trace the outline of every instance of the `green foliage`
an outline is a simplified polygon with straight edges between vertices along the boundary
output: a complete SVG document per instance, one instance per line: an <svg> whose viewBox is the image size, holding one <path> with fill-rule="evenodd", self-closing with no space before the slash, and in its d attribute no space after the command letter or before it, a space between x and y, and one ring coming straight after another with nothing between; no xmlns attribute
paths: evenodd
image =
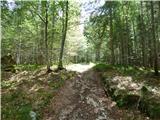
<svg viewBox="0 0 160 120"><path fill-rule="evenodd" d="M110 65L105 64L101 63L98 64L93 67L94 70L101 72L105 72L107 70L112 69L114 68Z"/></svg>
<svg viewBox="0 0 160 120"><path fill-rule="evenodd" d="M29 71L33 71L40 68L44 66L44 65L30 64L22 64L18 65L15 65L15 69L21 71L25 71L23 70Z"/></svg>
<svg viewBox="0 0 160 120"><path fill-rule="evenodd" d="M5 81L1 81L1 87L4 88L8 88L12 86L12 83Z"/></svg>
<svg viewBox="0 0 160 120"><path fill-rule="evenodd" d="M39 1L13 1L13 9L9 8L10 1L2 1L1 7L2 9L2 35L3 33L2 40L2 55L5 55L9 53L12 55L18 64L46 64L45 53L44 30L45 11L45 7L46 1L41 1L37 0ZM62 13L62 9L64 5L65 1L49 1L48 4L48 27L47 31L48 35L48 42L49 60L52 64L53 63L57 62L59 55L60 42L62 34L62 21L64 18L63 19L61 15ZM68 30L74 31L76 31L72 29L73 26L77 26L78 21L79 23L80 9L80 5L75 2L69 1L69 11ZM70 57L68 57L68 54L66 55L68 48L63 56L70 60ZM70 34L69 31L68 34Z"/></svg>
<svg viewBox="0 0 160 120"><path fill-rule="evenodd" d="M160 49L155 45L159 46L160 42L155 40L154 43L154 36L158 41L159 37L155 35L159 33L159 27L152 28L160 24L159 20L160 14L159 15L160 6L158 2L131 1L105 1L104 5L94 10L90 17L89 21L85 25L84 34L89 44L89 50L92 48L91 56L96 56L98 52L101 63L103 61L109 64L120 64L124 66L137 66L142 67L140 66L146 67L150 66L151 69L154 65L154 69L158 69L157 63L154 63L155 59L159 60L154 56L160 52ZM132 68L128 68L126 69L122 67L121 69L127 74L139 74ZM151 12L151 10L157 12ZM153 51L154 55L152 55ZM139 73L142 71L138 71ZM94 1L93 4L94 6ZM154 70L157 71L159 70Z"/></svg>
<svg viewBox="0 0 160 120"><path fill-rule="evenodd" d="M125 101L122 99L120 99L116 101L118 107L124 107Z"/></svg>
<svg viewBox="0 0 160 120"><path fill-rule="evenodd" d="M22 120L29 120L31 119L29 115L29 111L30 112L32 108L30 102L29 104L29 100L27 100L25 94L24 95L23 91L14 91L14 92L6 94L6 95L2 97L2 105L3 103L2 112L2 119L13 120L13 119Z"/></svg>
<svg viewBox="0 0 160 120"><path fill-rule="evenodd" d="M119 72L125 75L137 76L142 75L143 75L149 72L149 70L141 68L142 67L125 66L123 65L114 65L114 69L118 70Z"/></svg>

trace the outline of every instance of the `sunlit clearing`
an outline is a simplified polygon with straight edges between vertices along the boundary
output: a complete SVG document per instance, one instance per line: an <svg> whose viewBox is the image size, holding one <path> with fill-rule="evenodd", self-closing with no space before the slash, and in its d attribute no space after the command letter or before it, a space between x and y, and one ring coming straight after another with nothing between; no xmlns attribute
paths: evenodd
<svg viewBox="0 0 160 120"><path fill-rule="evenodd" d="M95 64L93 63L89 63L91 64L73 64L66 67L67 70L72 71L80 72L81 73L86 71L92 68Z"/></svg>

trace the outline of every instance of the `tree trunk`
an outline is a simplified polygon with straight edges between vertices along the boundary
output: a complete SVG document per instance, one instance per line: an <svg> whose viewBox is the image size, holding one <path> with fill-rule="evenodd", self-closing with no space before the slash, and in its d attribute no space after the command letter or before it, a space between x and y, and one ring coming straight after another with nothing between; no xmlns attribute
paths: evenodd
<svg viewBox="0 0 160 120"><path fill-rule="evenodd" d="M152 52L153 47L152 38L152 34L147 34L147 36L146 36L148 39L148 44L147 45L149 54L148 55L148 60L147 58L148 63L148 67L153 67L153 58L152 60L153 54L153 50ZM148 5L150 5L150 2L146 2L146 5L147 17L148 20L151 21L150 14L150 8L148 8ZM151 31L152 33L151 28L148 28L147 31L147 33L151 33ZM150 22L148 22L149 26L150 26Z"/></svg>
<svg viewBox="0 0 160 120"><path fill-rule="evenodd" d="M18 27L17 25L18 31L17 31L19 35L18 37L17 50L16 63L17 64L21 64L21 51L22 53L21 48L21 43L22 45L21 40L21 26L20 28L21 23L21 19L19 17L18 20ZM20 14L20 16L21 16L21 15Z"/></svg>
<svg viewBox="0 0 160 120"><path fill-rule="evenodd" d="M154 49L153 47L154 55L154 68L155 74L157 77L159 73L158 72L158 62L157 49L156 41L155 32L154 18L154 8L153 1L149 2L151 3L151 16L152 30L153 39L153 43Z"/></svg>
<svg viewBox="0 0 160 120"><path fill-rule="evenodd" d="M136 64L134 63L136 58L135 54L136 56L138 54L137 49L137 38L136 33L134 20L132 18L132 23L133 31L133 35L134 37L133 42L132 46L133 44L133 53L132 51L133 55L132 53L133 57L133 60L132 63L133 61L132 65Z"/></svg>
<svg viewBox="0 0 160 120"><path fill-rule="evenodd" d="M126 64L128 65L130 60L130 55L129 51L131 46L130 47L129 41L130 43L129 33L130 35L129 26L128 16L129 6L129 2L127 1L125 2L126 6L125 4L126 8L127 9L122 9L125 10L125 18L124 16L125 22L125 49L124 47L125 51L126 55L125 53Z"/></svg>
<svg viewBox="0 0 160 120"><path fill-rule="evenodd" d="M38 64L45 64L45 59L44 61L45 57L44 56L45 52L44 41L45 37L44 39L44 32L45 34L44 29L44 21L41 21L40 24L40 34L39 38L40 36L38 44L38 50L39 50L37 58L38 62ZM38 14L42 16L43 11L42 6L42 1L40 1L39 6L38 10L39 8Z"/></svg>
<svg viewBox="0 0 160 120"><path fill-rule="evenodd" d="M110 16L110 23L109 21L110 25L110 43L111 47L110 45L111 49L111 62L113 66L115 63L115 59L114 48L113 35L113 17L112 19L113 15L112 12L112 8L111 6L109 10Z"/></svg>
<svg viewBox="0 0 160 120"><path fill-rule="evenodd" d="M63 69L63 62L62 61L64 48L66 36L67 31L68 19L68 1L66 1L66 6L65 4L66 9L64 10L63 11L63 18L62 22L63 26L62 31L62 36L61 47L59 59L58 69L60 70ZM64 22L64 18L65 16L65 20Z"/></svg>
<svg viewBox="0 0 160 120"><path fill-rule="evenodd" d="M122 56L121 60L121 64L124 65L126 63L125 56L125 43L124 30L125 23L124 22L124 16L123 18L124 14L124 6L122 4L122 8L121 8L123 11L122 10L123 15L121 19L121 29L120 33L121 43L121 58Z"/></svg>
<svg viewBox="0 0 160 120"><path fill-rule="evenodd" d="M45 37L44 35L45 41L45 47L46 51L45 49L46 56L47 68L47 72L50 72L51 71L50 66L49 58L48 53L48 3L46 0L45 7Z"/></svg>
<svg viewBox="0 0 160 120"><path fill-rule="evenodd" d="M100 47L97 47L96 49L96 53L95 60L96 62L100 61Z"/></svg>
<svg viewBox="0 0 160 120"><path fill-rule="evenodd" d="M53 8L52 12L53 10L52 17L52 32L51 41L51 45L50 49L51 47L50 60L50 65L52 63L53 57L56 57L52 54L55 52L51 52L55 50L53 49L54 47L53 46L55 33L55 16L56 18L55 13L55 1L53 1Z"/></svg>
<svg viewBox="0 0 160 120"><path fill-rule="evenodd" d="M143 11L143 3L141 0L141 7L140 5L141 9L140 7L141 12L140 17L140 26L141 24L140 29L141 32L140 33L141 38L142 50L142 56L143 66L146 67L147 65L146 66L147 62L146 59L147 61L146 54L146 40L144 34L145 36L146 30L145 32L145 27L143 17L144 16Z"/></svg>

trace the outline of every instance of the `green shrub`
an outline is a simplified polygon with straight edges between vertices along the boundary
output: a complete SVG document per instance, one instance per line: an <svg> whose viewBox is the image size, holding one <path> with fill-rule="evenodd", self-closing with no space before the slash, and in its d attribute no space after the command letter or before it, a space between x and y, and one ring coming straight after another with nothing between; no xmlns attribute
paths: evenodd
<svg viewBox="0 0 160 120"><path fill-rule="evenodd" d="M22 64L20 65L15 65L15 69L18 70L22 71L25 70L29 71L33 71L43 66L41 65L34 64L30 64L24 65L26 64Z"/></svg>
<svg viewBox="0 0 160 120"><path fill-rule="evenodd" d="M104 64L105 63L100 63L96 65L92 68L95 70L101 72L103 72L110 69L112 69L114 68L110 65Z"/></svg>
<svg viewBox="0 0 160 120"><path fill-rule="evenodd" d="M20 92L15 92L8 94L7 93L4 97L3 95L2 102L3 105L2 110L2 119L13 120L13 119L16 120L29 120L31 119L29 115L29 113L32 109L31 104L30 105L29 101L25 100L24 95L24 93L23 93L19 91Z"/></svg>

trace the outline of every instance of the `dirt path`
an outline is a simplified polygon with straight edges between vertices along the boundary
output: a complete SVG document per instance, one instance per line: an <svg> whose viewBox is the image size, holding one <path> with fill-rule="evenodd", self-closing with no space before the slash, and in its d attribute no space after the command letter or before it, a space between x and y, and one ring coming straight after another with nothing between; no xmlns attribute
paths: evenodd
<svg viewBox="0 0 160 120"><path fill-rule="evenodd" d="M46 113L49 113L45 115L44 120L108 120L106 119L111 120L113 119L109 118L109 112L107 111L108 107L108 100L106 96L104 91L97 74L95 74L91 69L90 71L83 73L79 73L79 75L77 75L77 77L72 80L68 80L53 100L52 104Z"/></svg>
<svg viewBox="0 0 160 120"><path fill-rule="evenodd" d="M76 78L67 81L57 94L52 101L52 103L47 109L45 112L43 120L134 120L134 115L129 117L133 119L128 119L124 112L115 106L115 102L111 101L112 100L108 97L107 97L104 91L102 84L101 84L99 75L92 70L83 73L79 73ZM141 119L136 118L136 120L144 120L140 118Z"/></svg>

